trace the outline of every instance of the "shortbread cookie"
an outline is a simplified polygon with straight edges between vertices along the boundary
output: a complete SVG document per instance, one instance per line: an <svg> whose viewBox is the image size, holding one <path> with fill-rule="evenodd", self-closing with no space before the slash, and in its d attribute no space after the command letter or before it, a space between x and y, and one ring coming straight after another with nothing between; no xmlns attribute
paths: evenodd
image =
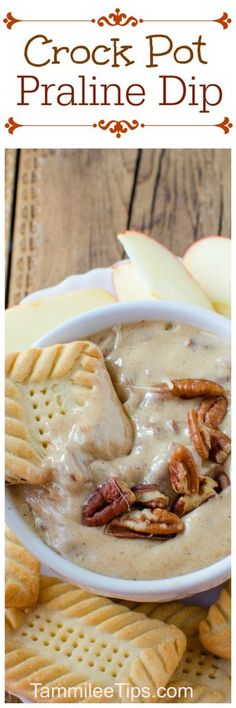
<svg viewBox="0 0 236 708"><path fill-rule="evenodd" d="M32 348L22 352L6 355L6 478L9 483L27 482L33 484L44 484L50 477L50 467L49 463L51 444L57 440L59 445L67 445L69 432L73 429L75 438L79 443L81 451L95 458L109 460L128 453L132 443L132 429L131 424L117 396L104 363L103 356L98 347L91 342L77 341L67 344L59 344L42 349Z"/></svg>
<svg viewBox="0 0 236 708"><path fill-rule="evenodd" d="M183 631L187 637L192 637L198 634L199 624L201 620L207 615L207 609L198 605L185 605L181 602L157 603L137 603L124 601L124 604L137 612L141 612L153 619L157 619L174 625Z"/></svg>
<svg viewBox="0 0 236 708"><path fill-rule="evenodd" d="M192 698L190 692L182 693L179 698L170 697L168 702L198 703L217 702L226 702L230 701L230 662L223 661L219 660L203 650L198 638L199 624L204 623L204 619L207 614L207 608L196 605L185 605L180 602L172 602L163 604L149 603L144 603L136 604L135 611L141 611L151 618L155 617L168 623L174 624L184 632L187 637L187 648L180 664L176 672L169 682L169 686L176 688L183 687L192 687Z"/></svg>
<svg viewBox="0 0 236 708"><path fill-rule="evenodd" d="M208 613L206 618L200 622L199 630L199 634L202 645L213 654L226 659L230 659L231 655L231 585L229 581L220 593L218 600L210 606Z"/></svg>
<svg viewBox="0 0 236 708"><path fill-rule="evenodd" d="M40 568L40 563L33 557L31 553L22 546L10 529L6 527L5 534L5 553L6 557L5 564L6 577L5 592L5 602L6 608L16 608L21 609L35 605L38 599L39 592Z"/></svg>
<svg viewBox="0 0 236 708"><path fill-rule="evenodd" d="M176 671L170 680L167 688L171 690L167 697L163 698L160 702L179 703L226 703L230 702L231 685L230 676L230 663L211 655L203 649L198 637L193 637L188 640L187 648L181 661ZM172 689L176 689L176 697ZM185 694L184 689L187 689Z"/></svg>
<svg viewBox="0 0 236 708"><path fill-rule="evenodd" d="M25 610L21 610L16 608L6 608L5 613L5 618L6 624L8 628L15 629L21 624L22 624L25 618Z"/></svg>
<svg viewBox="0 0 236 708"><path fill-rule="evenodd" d="M106 598L99 597L54 578L50 578L41 584L40 596L38 605L28 613L23 623L14 630L7 629L6 666L6 689L31 698L35 697L32 684L39 682L50 687L61 685L66 688L74 686L80 687L86 683L104 688L109 685L115 690L110 702L122 702L118 694L118 684L124 683L129 686L146 687L150 689L150 702L156 702L157 686L165 686L181 660L186 644L186 637L179 629L154 619L150 619L141 613L137 613ZM51 693L44 702L58 702ZM78 697L72 698L69 702L78 702ZM39 696L38 701L43 703L43 698ZM63 702L68 702L64 696Z"/></svg>

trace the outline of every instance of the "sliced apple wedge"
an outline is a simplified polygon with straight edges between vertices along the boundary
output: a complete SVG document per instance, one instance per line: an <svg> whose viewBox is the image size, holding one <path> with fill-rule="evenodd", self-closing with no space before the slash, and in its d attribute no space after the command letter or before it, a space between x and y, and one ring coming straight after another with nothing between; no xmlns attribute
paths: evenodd
<svg viewBox="0 0 236 708"><path fill-rule="evenodd" d="M144 287L150 292L153 297L179 302L183 302L194 305L210 309L214 308L207 296L199 285L186 269L180 260L165 247L160 243L147 236L140 232L128 231L117 236L135 267Z"/></svg>
<svg viewBox="0 0 236 708"><path fill-rule="evenodd" d="M102 306L114 303L115 299L110 293L102 289L83 289L62 294L48 296L20 304L10 308L5 311L5 337L6 353L16 351L21 351L30 346L43 335L67 319L84 312Z"/></svg>
<svg viewBox="0 0 236 708"><path fill-rule="evenodd" d="M130 301L144 299L142 300L150 299L154 299L141 280L135 267L131 261L127 262L120 261L112 266L112 280L115 293L119 301Z"/></svg>
<svg viewBox="0 0 236 708"><path fill-rule="evenodd" d="M231 240L228 238L217 236L211 236L200 240L193 244L186 252L183 259L184 265L204 290L211 301L215 309L221 314L230 317L231 307Z"/></svg>

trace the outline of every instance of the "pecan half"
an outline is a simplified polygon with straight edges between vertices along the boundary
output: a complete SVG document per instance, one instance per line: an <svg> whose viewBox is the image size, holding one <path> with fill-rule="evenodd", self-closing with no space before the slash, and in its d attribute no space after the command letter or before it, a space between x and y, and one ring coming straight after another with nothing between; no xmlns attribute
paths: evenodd
<svg viewBox="0 0 236 708"><path fill-rule="evenodd" d="M223 464L231 450L231 441L230 437L221 431L210 426L203 422L202 417L206 414L202 406L201 417L198 412L194 410L191 410L188 415L188 421L190 437L195 448L199 455L205 460L209 458L219 464Z"/></svg>
<svg viewBox="0 0 236 708"><path fill-rule="evenodd" d="M225 416L227 411L227 401L225 397L221 396L213 399L209 397L203 400L198 410L198 415L201 420L208 425L214 428L218 428L220 424Z"/></svg>
<svg viewBox="0 0 236 708"><path fill-rule="evenodd" d="M223 471L219 472L216 478L217 483L218 487L217 491L219 492L219 493L231 485L230 480L227 474L222 470Z"/></svg>
<svg viewBox="0 0 236 708"><path fill-rule="evenodd" d="M83 508L82 515L82 524L89 526L100 526L109 523L111 520L129 510L131 506L135 501L135 496L126 483L121 478L110 476L102 486L98 487L96 491L92 493Z"/></svg>
<svg viewBox="0 0 236 708"><path fill-rule="evenodd" d="M223 464L227 458L231 450L231 438L220 430L216 430L208 428L209 433L211 442L210 455L210 459L218 463L219 464Z"/></svg>
<svg viewBox="0 0 236 708"><path fill-rule="evenodd" d="M179 446L173 453L169 463L169 473L170 479L173 489L176 493L189 495L198 494L199 490L200 477L199 476L198 467L190 451L185 446Z"/></svg>
<svg viewBox="0 0 236 708"><path fill-rule="evenodd" d="M128 513L124 514L120 517L110 522L106 528L106 533L123 538L145 538L151 540L162 540L162 538L175 535L183 530L183 523L177 515L164 509L145 509L139 510L133 509Z"/></svg>
<svg viewBox="0 0 236 708"><path fill-rule="evenodd" d="M216 496L217 481L208 476L201 477L199 492L198 494L180 496L177 500L174 505L173 510L177 515L181 517L197 508L204 503L210 498Z"/></svg>
<svg viewBox="0 0 236 708"><path fill-rule="evenodd" d="M162 393L171 394L177 397L187 399L198 397L210 396L212 397L221 396L225 396L225 391L223 387L219 384L213 381L205 379L196 379L187 378L183 379L177 379L171 381L171 386L168 386L168 384L160 384L155 387L156 391Z"/></svg>
<svg viewBox="0 0 236 708"><path fill-rule="evenodd" d="M210 440L207 439L204 429L199 418L196 409L191 409L188 414L188 419L189 433L193 444L196 450L202 459L207 460L209 457Z"/></svg>
<svg viewBox="0 0 236 708"><path fill-rule="evenodd" d="M141 505L152 509L157 508L167 508L169 502L169 498L167 496L160 492L158 485L154 484L147 484L143 483L132 487L132 491L135 495L136 503Z"/></svg>

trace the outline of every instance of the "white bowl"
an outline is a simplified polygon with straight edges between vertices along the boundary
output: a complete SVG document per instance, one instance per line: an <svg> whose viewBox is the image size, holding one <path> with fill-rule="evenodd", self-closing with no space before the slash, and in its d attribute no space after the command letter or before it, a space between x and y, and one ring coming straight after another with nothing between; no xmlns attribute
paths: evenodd
<svg viewBox="0 0 236 708"><path fill-rule="evenodd" d="M96 592L102 595L140 601L151 601L156 600L160 602L189 596L215 587L230 577L230 556L225 557L208 567L183 575L166 579L148 580L130 580L106 576L84 569L65 559L48 547L36 532L29 525L16 508L10 487L6 493L6 520L8 524L28 549L53 572L77 585ZM142 320L174 320L194 325L211 332L227 340L230 340L230 322L225 318L211 311L182 304L163 301L140 301L136 302L111 305L77 316L59 326L43 337L35 344L39 346L47 346L55 343L72 341L102 330L115 324L132 322Z"/></svg>

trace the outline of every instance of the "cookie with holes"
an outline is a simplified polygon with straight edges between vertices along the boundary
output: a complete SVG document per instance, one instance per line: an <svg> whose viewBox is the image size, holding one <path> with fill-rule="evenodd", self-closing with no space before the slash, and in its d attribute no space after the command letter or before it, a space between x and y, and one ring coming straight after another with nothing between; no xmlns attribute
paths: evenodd
<svg viewBox="0 0 236 708"><path fill-rule="evenodd" d="M200 621L206 617L207 609L199 605L186 605L180 602L156 603L136 603L131 601L129 602L124 601L124 604L137 612L142 612L152 619L158 619L169 624L173 624L183 631L187 637L192 637L198 635L199 625Z"/></svg>
<svg viewBox="0 0 236 708"><path fill-rule="evenodd" d="M181 660L186 646L186 636L176 627L167 625L159 620L147 618L144 614L131 611L127 608L106 598L93 595L68 583L52 578L46 578L41 581L39 601L37 606L29 611L19 626L14 629L7 628L6 655L6 689L30 698L34 697L33 684L39 681L50 690L45 702L58 702L58 697L53 696L52 687L62 686L65 690L78 687L73 698L69 692L64 697L63 702L67 702L67 695L70 702L80 702L81 697L79 692L87 682L92 686L99 686L102 690L109 685L114 690L109 702L123 702L127 694L120 696L119 692L133 686L149 688L150 696L147 702L155 702L158 685L165 686ZM42 697L37 699L43 702Z"/></svg>
<svg viewBox="0 0 236 708"><path fill-rule="evenodd" d="M50 480L51 474L50 455L53 444L56 451L67 445L69 436L73 430L74 440L78 440L81 452L96 459L110 460L128 453L132 443L132 426L117 396L106 368L102 354L97 346L90 342L76 341L66 344L59 344L44 348L32 348L23 352L6 355L6 479L8 483L44 484Z"/></svg>
<svg viewBox="0 0 236 708"><path fill-rule="evenodd" d="M199 634L202 645L209 651L218 656L229 660L231 656L231 583L229 581L220 593L218 600L210 606L208 613L206 618L200 622L199 630Z"/></svg>
<svg viewBox="0 0 236 708"><path fill-rule="evenodd" d="M6 577L5 584L5 604L6 608L12 608L20 610L33 605L37 603L39 592L40 568L39 561L35 559L30 552L23 547L10 529L6 527L5 534L5 573Z"/></svg>
<svg viewBox="0 0 236 708"><path fill-rule="evenodd" d="M211 654L204 650L198 636L188 638L187 648L177 669L168 684L168 697L163 698L161 702L185 703L226 703L230 702L231 687L230 670L230 662L221 659Z"/></svg>

